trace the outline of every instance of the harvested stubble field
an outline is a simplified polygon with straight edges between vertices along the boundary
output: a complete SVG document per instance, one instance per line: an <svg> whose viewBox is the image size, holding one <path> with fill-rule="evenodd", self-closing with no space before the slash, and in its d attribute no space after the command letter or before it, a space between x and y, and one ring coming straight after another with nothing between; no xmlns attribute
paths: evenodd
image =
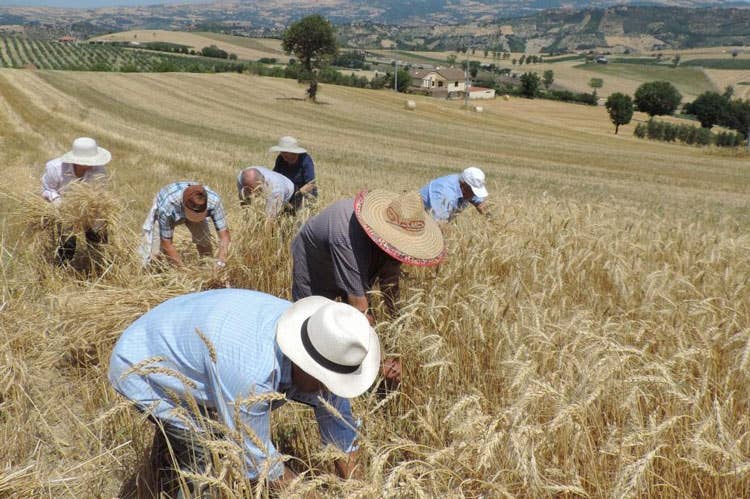
<svg viewBox="0 0 750 499"><path fill-rule="evenodd" d="M289 240L301 219L265 226L255 212L242 213L235 202L234 174L241 165L272 163L267 148L282 134L295 133L316 158L323 205L364 188L416 189L428 179L475 163L489 174L494 216L489 223L474 213L463 213L448 235L449 257L438 271L406 269L402 316L378 326L385 350L403 355L405 371L401 389L380 400L374 392L357 399L365 463L360 480L340 482L331 475L331 453L318 451L315 422L305 408L287 406L274 416L274 431L280 448L299 457L291 465L309 473L288 492L299 496L316 487L322 495L361 497L654 497L750 497L750 171L747 154L648 142L632 138L632 124L615 137L602 108L520 100L487 102L482 115L461 110L458 103L416 97L416 111L402 110L403 100L392 93L323 86L320 105L275 98L303 95L304 88L291 81L240 75L102 74L0 70L0 159L3 163L0 340L0 497L115 497L123 481L138 471L152 428L111 390L105 380L110 349L125 325L157 303L182 293L229 284L289 297ZM98 206L110 218L112 241L98 275L52 268L45 260L46 239L39 223L45 208L36 197L43 161L63 152L78 135L91 135L112 151L110 194ZM142 220L158 187L178 178L204 181L223 195L235 241L226 275L218 277L194 258L185 270L143 273L132 253ZM228 459L206 482L223 477L226 497L250 494ZM192 253L182 233L181 249Z"/></svg>

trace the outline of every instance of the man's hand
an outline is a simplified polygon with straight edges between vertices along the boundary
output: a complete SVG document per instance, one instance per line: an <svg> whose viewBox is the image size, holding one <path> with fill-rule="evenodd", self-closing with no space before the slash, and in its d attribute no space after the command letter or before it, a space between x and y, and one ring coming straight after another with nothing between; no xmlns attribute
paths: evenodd
<svg viewBox="0 0 750 499"><path fill-rule="evenodd" d="M373 326L375 322L374 318L372 314L368 312L369 304L368 300L366 296L348 295L347 300L348 304L352 306L362 312L367 318L371 326Z"/></svg>
<svg viewBox="0 0 750 499"><path fill-rule="evenodd" d="M315 181L313 180L302 186L298 191L302 194L307 194L311 192L315 187Z"/></svg>
<svg viewBox="0 0 750 499"><path fill-rule="evenodd" d="M355 451L348 454L346 459L337 459L334 464L337 475L343 479L350 479L352 478L357 479L361 477L362 473L360 467L358 466L359 462L359 451Z"/></svg>
<svg viewBox="0 0 750 499"><path fill-rule="evenodd" d="M169 260L173 265L178 266L182 265L182 261L180 256L171 240L167 239L161 239L161 247L162 251L166 254Z"/></svg>
<svg viewBox="0 0 750 499"><path fill-rule="evenodd" d="M394 358L387 358L383 360L381 367L381 374L391 388L396 386L401 383L402 367L400 359Z"/></svg>

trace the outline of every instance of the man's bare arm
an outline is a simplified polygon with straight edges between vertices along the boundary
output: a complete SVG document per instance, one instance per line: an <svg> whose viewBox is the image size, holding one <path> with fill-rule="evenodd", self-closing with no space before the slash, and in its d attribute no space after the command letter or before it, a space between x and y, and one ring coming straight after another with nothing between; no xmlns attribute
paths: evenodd
<svg viewBox="0 0 750 499"><path fill-rule="evenodd" d="M231 240L230 234L228 229L224 229L218 232L219 240L219 246L217 258L219 262L225 263L227 258L229 247Z"/></svg>
<svg viewBox="0 0 750 499"><path fill-rule="evenodd" d="M160 243L162 251L166 254L170 262L175 265L178 266L182 264L181 258L175 247L170 239L161 239L161 243Z"/></svg>

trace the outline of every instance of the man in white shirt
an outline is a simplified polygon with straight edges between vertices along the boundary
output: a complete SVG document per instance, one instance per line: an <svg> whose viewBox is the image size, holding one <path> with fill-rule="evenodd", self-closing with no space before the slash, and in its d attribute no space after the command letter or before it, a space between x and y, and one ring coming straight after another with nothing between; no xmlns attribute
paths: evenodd
<svg viewBox="0 0 750 499"><path fill-rule="evenodd" d="M60 157L50 160L46 165L44 174L41 179L42 185L42 197L56 206L62 204L62 197L68 185L75 181L92 182L106 177L106 171L104 167L111 159L110 151L97 146L96 140L86 137L74 139L72 149ZM76 238L73 234L62 233L56 251L55 260L58 265L62 265L72 260L76 249ZM85 233L88 244L96 246L102 243L106 243L107 237L106 231L102 228L89 227Z"/></svg>
<svg viewBox="0 0 750 499"><path fill-rule="evenodd" d="M266 205L265 211L269 218L274 218L284 211L291 199L294 192L294 184L290 179L281 174L260 166L252 166L240 171L237 178L237 187L241 205L249 204L253 195L259 193L265 199Z"/></svg>

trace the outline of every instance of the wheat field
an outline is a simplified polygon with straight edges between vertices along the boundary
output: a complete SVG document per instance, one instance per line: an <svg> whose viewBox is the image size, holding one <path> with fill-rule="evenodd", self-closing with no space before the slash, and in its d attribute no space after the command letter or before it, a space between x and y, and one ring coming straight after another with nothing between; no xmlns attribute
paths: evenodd
<svg viewBox="0 0 750 499"><path fill-rule="evenodd" d="M118 497L141 466L153 429L106 382L108 356L119 334L135 318L170 296L226 285L256 289L284 297L290 296L289 241L304 219L327 204L363 188L416 189L429 179L475 164L487 171L493 215L489 221L472 212L463 213L446 234L450 256L437 270L406 268L401 316L377 325L385 351L404 360L402 386L383 398L373 391L356 400L355 412L362 421L360 479L340 481L332 473L333 452L321 449L312 413L291 403L273 414L274 437L281 450L295 456L288 464L305 474L283 494L292 497L749 497L750 493L750 159L748 153L650 142L632 137L633 123L615 136L603 108L516 99L485 102L483 114L462 110L460 103L416 97L416 111L403 110L403 98L393 93L322 85L319 105L288 98L302 96L305 88L292 81L242 75L110 74L0 70L0 155L5 180L0 191L0 497ZM108 190L68 201L106 215L112 238L97 272L49 265L50 239L44 220L49 213L38 193L44 161L66 151L74 136L91 135L113 153ZM159 187L178 178L204 182L222 195L234 241L225 274L213 275L210 264L198 261L183 230L176 230L187 268L146 273L133 253L141 221ZM266 225L256 211L242 212L235 201L234 178L239 167L273 162L267 148L285 133L297 136L315 158L321 194L320 204L297 218ZM228 497L269 496L264 486L252 487L237 473L233 451L225 449L226 457L200 479Z"/></svg>

